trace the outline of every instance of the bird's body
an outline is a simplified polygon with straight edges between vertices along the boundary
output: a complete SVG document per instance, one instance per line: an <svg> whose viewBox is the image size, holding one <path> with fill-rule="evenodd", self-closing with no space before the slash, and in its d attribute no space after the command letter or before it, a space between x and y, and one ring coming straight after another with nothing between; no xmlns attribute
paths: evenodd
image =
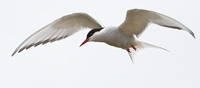
<svg viewBox="0 0 200 88"><path fill-rule="evenodd" d="M90 40L96 42L103 42L109 45L124 49L127 49L134 45L135 41L136 43L136 37L135 39L134 35L127 35L120 30L119 31L118 27L107 27L103 28L100 32L95 33L93 36L92 35Z"/></svg>
<svg viewBox="0 0 200 88"><path fill-rule="evenodd" d="M64 16L59 19L58 19L37 31L21 43L13 53L12 57L15 53L23 51L24 49L28 49L33 46L37 46L41 44L45 44L49 42L53 42L57 40L63 39L71 35L72 35L80 30L85 28L89 28L92 29L87 35L87 37L85 41L81 44L81 46L86 43L91 41L96 42L103 42L109 45L113 46L127 50L132 60L132 54L135 53L130 50L130 49L135 50L144 48L149 47L154 47L164 49L147 43L145 43L137 40L141 34L145 31L146 28L149 23L153 23L161 26L180 30L183 30L189 33L195 38L194 33L188 28L179 22L175 20L174 19L159 13L151 11L139 9L132 9L127 11L126 19L125 20L121 25L114 27L102 27L97 21L87 14L85 13L76 13Z"/></svg>

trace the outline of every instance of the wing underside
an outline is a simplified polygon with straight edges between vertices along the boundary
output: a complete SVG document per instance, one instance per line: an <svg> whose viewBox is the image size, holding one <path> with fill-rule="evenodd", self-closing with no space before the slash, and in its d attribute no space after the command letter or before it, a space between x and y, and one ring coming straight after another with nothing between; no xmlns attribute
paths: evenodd
<svg viewBox="0 0 200 88"><path fill-rule="evenodd" d="M149 23L153 23L161 26L175 29L182 30L183 30L189 33L195 38L194 33L188 28L176 20L172 18L162 14L155 12L146 10L136 9L131 9L133 10L128 10L127 13L125 21L119 26L119 29L123 31L125 34L130 35L136 35L138 38L140 35L145 29Z"/></svg>
<svg viewBox="0 0 200 88"><path fill-rule="evenodd" d="M93 28L102 28L102 27L97 21L87 14L83 13L75 13L73 14L67 15L60 18L51 23L37 31L30 36L19 45L15 50L12 55L12 57L15 53L19 52L18 53L26 49L28 49L33 46L35 47L39 45L49 43L47 42L52 42L63 39L83 29L88 28L92 29Z"/></svg>

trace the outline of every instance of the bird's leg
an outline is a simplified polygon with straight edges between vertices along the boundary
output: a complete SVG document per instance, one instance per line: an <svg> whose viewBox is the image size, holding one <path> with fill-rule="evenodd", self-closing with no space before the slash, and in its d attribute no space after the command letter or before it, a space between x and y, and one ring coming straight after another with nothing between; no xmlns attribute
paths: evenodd
<svg viewBox="0 0 200 88"><path fill-rule="evenodd" d="M136 51L137 50L133 44L132 48ZM128 53L129 52L130 54L130 49L126 49Z"/></svg>
<svg viewBox="0 0 200 88"><path fill-rule="evenodd" d="M136 49L134 45L132 47L136 52Z"/></svg>
<svg viewBox="0 0 200 88"><path fill-rule="evenodd" d="M125 49L128 50L126 51L130 53L130 50L129 49Z"/></svg>

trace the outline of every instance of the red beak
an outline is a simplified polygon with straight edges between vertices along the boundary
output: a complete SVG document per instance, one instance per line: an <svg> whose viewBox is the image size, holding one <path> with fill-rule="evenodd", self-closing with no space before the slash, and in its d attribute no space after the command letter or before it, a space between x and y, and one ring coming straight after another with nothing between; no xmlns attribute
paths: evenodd
<svg viewBox="0 0 200 88"><path fill-rule="evenodd" d="M85 40L80 46L80 47L89 41L90 39L89 38Z"/></svg>

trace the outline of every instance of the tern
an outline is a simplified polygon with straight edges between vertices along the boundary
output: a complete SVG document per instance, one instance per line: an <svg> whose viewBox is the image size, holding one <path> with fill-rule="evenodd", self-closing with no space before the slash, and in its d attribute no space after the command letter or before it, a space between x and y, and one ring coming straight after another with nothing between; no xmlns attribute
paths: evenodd
<svg viewBox="0 0 200 88"><path fill-rule="evenodd" d="M127 51L131 58L132 61L133 59L133 53L139 49L139 50L143 48L149 47L153 47L162 49L166 50L166 49L137 40L140 36L145 30L149 23L153 23L161 26L180 30L183 30L189 33L195 38L195 36L193 32L188 28L181 23L174 19L165 15L152 11L140 9L131 9L127 11L127 12L125 20L122 24L116 27L103 27L93 18L89 15L85 13L75 13L64 16L60 18L45 26L31 35L20 44L15 50L12 55L12 56L18 52L18 53L33 46L35 47L42 44L42 45L48 43L48 42L52 42L63 39L67 37L72 35L77 32L84 29L90 29L89 33L87 34L86 39L80 46L81 46L88 42L102 42L112 46L117 47L123 49Z"/></svg>

